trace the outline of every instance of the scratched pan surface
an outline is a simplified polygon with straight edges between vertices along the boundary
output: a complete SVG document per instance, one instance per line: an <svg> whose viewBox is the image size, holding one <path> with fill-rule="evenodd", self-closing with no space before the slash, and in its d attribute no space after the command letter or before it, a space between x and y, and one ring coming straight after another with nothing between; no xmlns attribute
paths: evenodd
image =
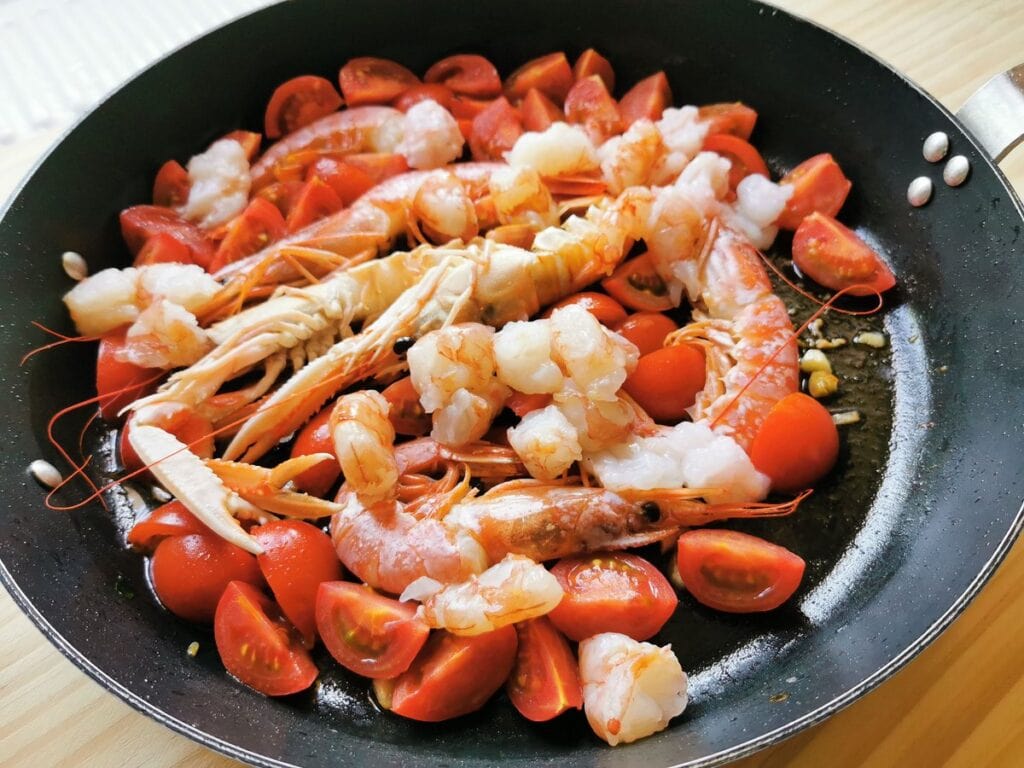
<svg viewBox="0 0 1024 768"><path fill-rule="evenodd" d="M738 0L615 3L595 0L580 14L578 4L534 0L497 4L376 1L339 3L294 2L246 17L169 56L114 94L60 143L15 196L0 225L0 258L3 264L0 379L6 436L0 460L7 481L0 514L0 555L6 587L57 647L108 689L163 723L215 749L258 765L482 765L634 766L711 765L747 753L825 717L891 675L951 621L990 575L1020 529L1023 400L1019 319L1024 308L1020 205L1004 180L944 110L893 71L826 31L771 9ZM208 632L178 621L158 608L148 592L141 560L122 545L133 514L122 496L111 496L112 512L95 505L69 515L49 512L24 468L35 457L55 458L44 437L47 420L60 407L91 395L94 349L74 344L17 367L23 351L42 342L29 321L70 329L58 296L69 287L57 257L65 248L83 252L94 270L128 260L118 234L117 211L146 200L154 172L167 157L185 159L222 133L238 126L259 130L264 103L277 83L308 71L331 76L346 58L370 54L395 58L421 73L432 61L456 51L479 51L505 71L538 54L563 48L572 56L592 44L609 57L623 85L664 67L679 104L743 99L762 115L754 138L777 173L816 152L833 151L856 184L842 216L885 251L901 280L884 316L858 322L829 320L829 334L849 336L856 328L885 328L892 346L870 355L842 349L832 356L845 384L834 406L860 408L865 421L845 430L839 469L792 519L742 526L798 551L809 561L806 582L789 606L768 616L727 616L703 609L683 595L678 614L657 640L672 643L691 675L693 703L667 731L631 746L609 750L590 735L582 715L573 713L546 727L527 724L501 696L476 715L443 725L421 726L374 711L363 683L330 667L311 694L274 701L251 692L224 675ZM941 128L973 165L969 181L955 192L941 185L931 205L912 211L903 200L910 178L939 172L920 158L921 139ZM100 476L110 471L109 438L101 429L86 438ZM202 644L195 661L183 652L193 639ZM73 445L78 430L70 423L62 438Z"/></svg>

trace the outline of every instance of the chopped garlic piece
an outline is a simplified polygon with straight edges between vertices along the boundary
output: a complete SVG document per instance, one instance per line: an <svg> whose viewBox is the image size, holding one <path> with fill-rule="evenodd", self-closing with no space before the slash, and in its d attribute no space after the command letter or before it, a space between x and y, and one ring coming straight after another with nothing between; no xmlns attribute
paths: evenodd
<svg viewBox="0 0 1024 768"><path fill-rule="evenodd" d="M874 332L862 332L853 337L853 343L867 346L879 349L884 347L886 343L886 338L882 333Z"/></svg>
<svg viewBox="0 0 1024 768"><path fill-rule="evenodd" d="M840 337L836 338L828 339L821 338L815 341L814 346L815 348L820 350L840 348L848 344L847 339Z"/></svg>
<svg viewBox="0 0 1024 768"><path fill-rule="evenodd" d="M822 371L828 373L832 373L832 367L826 355L821 351L817 349L810 349L804 353L800 360L800 368L802 372L810 374L816 371Z"/></svg>
<svg viewBox="0 0 1024 768"><path fill-rule="evenodd" d="M833 422L838 426L845 426L855 424L861 422L861 415L859 411L855 410L851 410L832 414Z"/></svg>

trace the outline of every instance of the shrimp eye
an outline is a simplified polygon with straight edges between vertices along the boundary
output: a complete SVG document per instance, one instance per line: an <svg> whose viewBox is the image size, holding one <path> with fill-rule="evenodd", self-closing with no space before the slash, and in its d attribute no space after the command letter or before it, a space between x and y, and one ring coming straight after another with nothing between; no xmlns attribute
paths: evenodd
<svg viewBox="0 0 1024 768"><path fill-rule="evenodd" d="M661 514L659 505L655 502L651 501L646 501L641 504L641 510L642 512L649 522L655 523L660 520Z"/></svg>
<svg viewBox="0 0 1024 768"><path fill-rule="evenodd" d="M404 354L414 345L415 341L413 337L406 336L398 339L394 342L393 347L394 353L399 355Z"/></svg>

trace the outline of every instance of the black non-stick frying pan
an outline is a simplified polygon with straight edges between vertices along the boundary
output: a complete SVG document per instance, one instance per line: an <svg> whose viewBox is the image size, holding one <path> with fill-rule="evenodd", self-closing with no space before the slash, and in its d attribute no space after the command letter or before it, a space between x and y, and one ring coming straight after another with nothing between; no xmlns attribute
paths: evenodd
<svg viewBox="0 0 1024 768"><path fill-rule="evenodd" d="M638 766L711 765L741 756L824 718L894 673L954 619L991 574L1021 529L1024 369L1019 323L1024 313L1024 249L1020 203L988 156L947 111L882 63L825 30L748 0L591 0L583 13L578 3L532 0L504 3L362 0L348 3L292 2L245 17L181 49L130 82L74 128L30 176L0 221L0 257L4 266L0 377L8 434L0 460L7 483L0 514L0 576L20 606L71 660L137 709L214 749L261 766L478 765ZM329 664L314 692L286 700L267 700L224 674L207 631L174 619L150 598L141 559L127 551L122 538L135 516L123 493L111 493L111 513L97 505L69 514L49 512L25 469L33 458L56 459L44 436L48 418L63 405L92 395L93 349L71 344L18 368L20 355L42 341L29 322L69 328L59 297L69 286L55 255L70 249L86 254L93 270L128 261L116 226L118 210L147 199L154 172L167 157L186 158L231 128L258 128L268 93L289 76L311 72L331 76L352 55L391 56L418 72L443 55L463 51L483 52L505 73L531 57L564 48L571 56L592 45L605 53L625 85L664 67L680 104L743 99L761 113L756 139L776 173L819 151L833 151L856 184L842 216L882 249L901 281L883 316L870 321L829 320L832 332L847 335L866 324L883 327L892 342L882 353L835 355L848 369L837 408L859 407L864 422L846 430L839 468L793 518L743 526L801 553L809 561L805 585L788 607L762 617L713 614L683 596L678 615L657 640L671 643L692 676L693 703L668 730L632 746L609 749L593 738L581 715L570 714L545 727L524 723L501 696L475 715L442 725L417 725L375 711L364 684ZM920 156L923 137L944 130L973 168L966 184L953 190L938 181L934 200L922 209L908 207L905 190L913 177L940 174ZM100 478L112 472L108 434L95 428L86 435ZM61 437L73 446L78 430L70 421ZM195 639L203 648L193 661L183 651Z"/></svg>

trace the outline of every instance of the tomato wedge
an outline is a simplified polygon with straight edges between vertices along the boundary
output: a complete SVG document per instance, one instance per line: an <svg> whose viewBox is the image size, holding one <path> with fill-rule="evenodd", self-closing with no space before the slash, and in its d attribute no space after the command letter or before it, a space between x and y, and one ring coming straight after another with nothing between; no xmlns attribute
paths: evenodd
<svg viewBox="0 0 1024 768"><path fill-rule="evenodd" d="M469 143L474 160L480 161L501 160L504 153L511 149L524 131L517 111L503 96L493 102L473 119L471 136Z"/></svg>
<svg viewBox="0 0 1024 768"><path fill-rule="evenodd" d="M98 353L96 371L96 387L101 414L103 419L109 422L115 421L121 409L148 392L154 389L163 372L158 369L143 368L132 363L119 361L118 354L126 346L125 331L114 331L100 339Z"/></svg>
<svg viewBox="0 0 1024 768"><path fill-rule="evenodd" d="M388 104L394 100L409 87L419 84L420 80L409 70L396 62L387 59L371 57L352 58L339 71L339 83L345 102L351 107L368 104Z"/></svg>
<svg viewBox="0 0 1024 768"><path fill-rule="evenodd" d="M193 264L192 253L189 247L175 237L165 232L160 232L147 239L133 261L133 266L142 266L161 263L170 263Z"/></svg>
<svg viewBox="0 0 1024 768"><path fill-rule="evenodd" d="M257 563L283 613L302 636L306 647L312 647L316 637L315 604L320 583L341 580L342 568L330 539L322 530L311 524L298 520L275 520L251 530L251 534L259 543L265 552L257 556Z"/></svg>
<svg viewBox="0 0 1024 768"><path fill-rule="evenodd" d="M302 428L292 446L291 453L292 457L321 453L327 453L334 455L335 451L331 432L329 426L329 419L333 403L322 410ZM323 498L340 477L340 467L336 459L325 459L294 478L293 482L301 491Z"/></svg>
<svg viewBox="0 0 1024 768"><path fill-rule="evenodd" d="M430 431L432 424L431 416L424 411L419 399L419 395L412 384L411 377L407 376L397 380L384 389L381 393L390 405L389 418L397 434L412 436L421 436L426 434Z"/></svg>
<svg viewBox="0 0 1024 768"><path fill-rule="evenodd" d="M623 131L623 122L618 106L600 76L592 75L576 81L565 98L565 113L568 122L581 125L596 146L603 144L609 138Z"/></svg>
<svg viewBox="0 0 1024 768"><path fill-rule="evenodd" d="M272 95L265 112L264 121L264 132L268 138L275 139L292 132L338 110L342 104L342 99L330 81L322 77L310 75L303 75L288 80L276 88Z"/></svg>
<svg viewBox="0 0 1024 768"><path fill-rule="evenodd" d="M506 401L505 406L511 410L516 416L521 418L532 411L541 409L547 407L552 401L552 396L546 393L534 394L527 394L513 390Z"/></svg>
<svg viewBox="0 0 1024 768"><path fill-rule="evenodd" d="M286 226L288 233L295 233L316 221L340 210L344 204L334 189L318 176L314 176L308 180L300 191L286 220Z"/></svg>
<svg viewBox="0 0 1024 768"><path fill-rule="evenodd" d="M142 467L143 463L131 445L129 436L134 423L141 418L148 425L156 426L173 435L185 444L190 446L190 450L201 458L212 458L215 449L212 422L194 409L182 403L169 401L145 406L131 415L127 420L119 436L118 447L121 462L127 471L133 471Z"/></svg>
<svg viewBox="0 0 1024 768"><path fill-rule="evenodd" d="M751 137L758 116L756 111L740 102L720 103L701 106L698 111L699 118L708 124L708 136L719 134L730 134L746 141Z"/></svg>
<svg viewBox="0 0 1024 768"><path fill-rule="evenodd" d="M620 321L613 326L614 330L636 346L641 356L662 348L665 338L671 333L678 329L676 323L664 314L653 312L638 312Z"/></svg>
<svg viewBox="0 0 1024 768"><path fill-rule="evenodd" d="M209 266L209 272L215 273L227 265L259 251L282 237L286 230L285 221L277 207L263 197L255 197L239 215L228 224L226 235L219 245L215 255Z"/></svg>
<svg viewBox="0 0 1024 768"><path fill-rule="evenodd" d="M293 206L296 198L303 187L303 182L296 180L275 182L263 187L253 196L265 199L276 207L285 219Z"/></svg>
<svg viewBox="0 0 1024 768"><path fill-rule="evenodd" d="M376 184L374 180L364 171L348 163L328 157L319 159L310 166L306 175L306 182L315 177L319 178L329 186L339 198L344 206L348 206Z"/></svg>
<svg viewBox="0 0 1024 768"><path fill-rule="evenodd" d="M667 77L663 71L659 71L635 84L621 99L618 105L624 128L628 128L635 121L640 119L659 120L666 108L672 104L672 93Z"/></svg>
<svg viewBox="0 0 1024 768"><path fill-rule="evenodd" d="M798 392L794 392L779 400L768 413L749 449L750 458L756 468L771 478L773 490L784 492L797 492L809 487L831 470L838 457L839 445L838 431L828 410L811 396Z"/></svg>
<svg viewBox="0 0 1024 768"><path fill-rule="evenodd" d="M226 134L221 138L236 141L242 147L248 161L252 163L259 153L262 138L259 133L238 129Z"/></svg>
<svg viewBox="0 0 1024 768"><path fill-rule="evenodd" d="M572 640L579 641L603 632L618 632L642 641L655 635L673 614L678 601L672 586L661 572L647 561L635 555L624 553L607 553L566 558L559 561L551 570L565 591L563 599L549 616L554 625Z"/></svg>
<svg viewBox="0 0 1024 768"><path fill-rule="evenodd" d="M600 77L609 93L614 92L615 82L615 75L610 62L593 48L589 48L580 55L573 66L573 76L576 81L595 75Z"/></svg>
<svg viewBox="0 0 1024 768"><path fill-rule="evenodd" d="M887 265L873 249L852 231L831 217L817 211L804 218L796 232L793 241L793 260L799 270L821 285L834 291L850 288L851 295L864 296L887 291L895 285L895 277Z"/></svg>
<svg viewBox="0 0 1024 768"><path fill-rule="evenodd" d="M521 66L506 79L504 86L504 92L509 101L515 102L523 98L531 88L536 88L557 103L562 103L573 84L573 73L564 52L557 52L534 59Z"/></svg>
<svg viewBox="0 0 1024 768"><path fill-rule="evenodd" d="M603 289L621 304L633 310L658 312L670 309L674 306L669 295L668 288L655 270L648 254L644 253L625 262L616 269L611 276L602 281Z"/></svg>
<svg viewBox="0 0 1024 768"><path fill-rule="evenodd" d="M321 583L316 596L316 624L325 646L338 663L357 674L376 679L393 678L407 671L427 641L430 629L427 624L416 616L416 606L411 603L403 603L377 593L367 586L349 582L336 581Z"/></svg>
<svg viewBox="0 0 1024 768"><path fill-rule="evenodd" d="M297 693L311 686L319 673L307 651L299 645L281 619L275 604L252 585L234 580L227 586L217 607L214 625L215 643L226 670L243 683L268 696L282 696Z"/></svg>
<svg viewBox="0 0 1024 768"><path fill-rule="evenodd" d="M544 312L542 317L547 318L556 310L566 306L578 305L587 310L604 325L610 328L625 320L627 316L625 309L614 299L604 294L589 291L576 294L561 300Z"/></svg>
<svg viewBox="0 0 1024 768"><path fill-rule="evenodd" d="M519 106L519 110L522 117L522 124L526 131L540 132L546 130L551 124L566 120L562 110L549 98L535 88L531 88L528 92Z"/></svg>
<svg viewBox="0 0 1024 768"><path fill-rule="evenodd" d="M403 112L407 112L414 105L422 101L431 100L446 109L450 108L454 95L450 89L443 85L436 83L427 83L412 86L403 92L394 102L393 106Z"/></svg>
<svg viewBox="0 0 1024 768"><path fill-rule="evenodd" d="M409 167L405 159L402 155L394 153L360 153L345 156L345 163L360 170L372 179L375 185L380 183L389 178L409 171Z"/></svg>
<svg viewBox="0 0 1024 768"><path fill-rule="evenodd" d="M448 57L437 62L428 69L424 77L426 83L440 83L455 93L475 98L489 99L501 95L502 88L499 74L493 64L483 56L472 54L461 54Z"/></svg>
<svg viewBox="0 0 1024 768"><path fill-rule="evenodd" d="M731 189L735 189L739 182L748 175L755 174L770 178L769 170L759 152L750 144L744 140L730 134L711 134L704 139L703 150L715 152L729 160L731 164L729 176L729 184Z"/></svg>
<svg viewBox="0 0 1024 768"><path fill-rule="evenodd" d="M534 722L548 721L569 709L582 709L582 688L576 659L567 641L546 616L516 624L518 639L516 663L506 685L507 692L512 703L523 716Z"/></svg>
<svg viewBox="0 0 1024 768"><path fill-rule="evenodd" d="M164 539L170 537L197 534L213 535L207 526L200 521L179 500L173 500L158 507L145 518L135 523L126 539L130 545L145 552L150 552Z"/></svg>
<svg viewBox="0 0 1024 768"><path fill-rule="evenodd" d="M438 722L467 714L481 708L491 696L501 688L511 672L516 659L517 635L512 625L491 632L470 637L453 635L445 631L435 632L407 671L377 691L386 690L390 701L381 703L397 714L417 721Z"/></svg>
<svg viewBox="0 0 1024 768"><path fill-rule="evenodd" d="M190 181L187 171L181 164L174 160L168 160L160 168L155 178L152 192L153 204L158 206L173 207L181 206L187 201L190 188Z"/></svg>
<svg viewBox="0 0 1024 768"><path fill-rule="evenodd" d="M702 529L684 532L678 541L677 560L678 570L683 584L698 602L720 611L742 613L767 611L778 607L792 596L799 586L805 569L805 561L789 550L748 534L725 530Z"/></svg>
<svg viewBox="0 0 1024 768"><path fill-rule="evenodd" d="M796 230L805 217L814 212L818 212L832 217L836 216L843 205L852 187L852 183L845 175L830 153L822 153L802 162L782 178L779 183L792 188L792 194L777 221L778 226L783 229Z"/></svg>
<svg viewBox="0 0 1024 768"><path fill-rule="evenodd" d="M693 345L681 344L669 347L663 347L643 355L638 360L636 369L629 375L623 385L623 389L656 421L667 422L677 422L686 415L686 409L694 404L697 394L704 388L706 377L706 362L703 352Z"/></svg>
<svg viewBox="0 0 1024 768"><path fill-rule="evenodd" d="M176 238L190 249L193 262L206 268L213 256L214 250L212 242L193 224L183 218L173 210L160 206L138 205L126 209L120 213L120 224L124 241L133 255L137 255L150 237L160 233L165 233Z"/></svg>

